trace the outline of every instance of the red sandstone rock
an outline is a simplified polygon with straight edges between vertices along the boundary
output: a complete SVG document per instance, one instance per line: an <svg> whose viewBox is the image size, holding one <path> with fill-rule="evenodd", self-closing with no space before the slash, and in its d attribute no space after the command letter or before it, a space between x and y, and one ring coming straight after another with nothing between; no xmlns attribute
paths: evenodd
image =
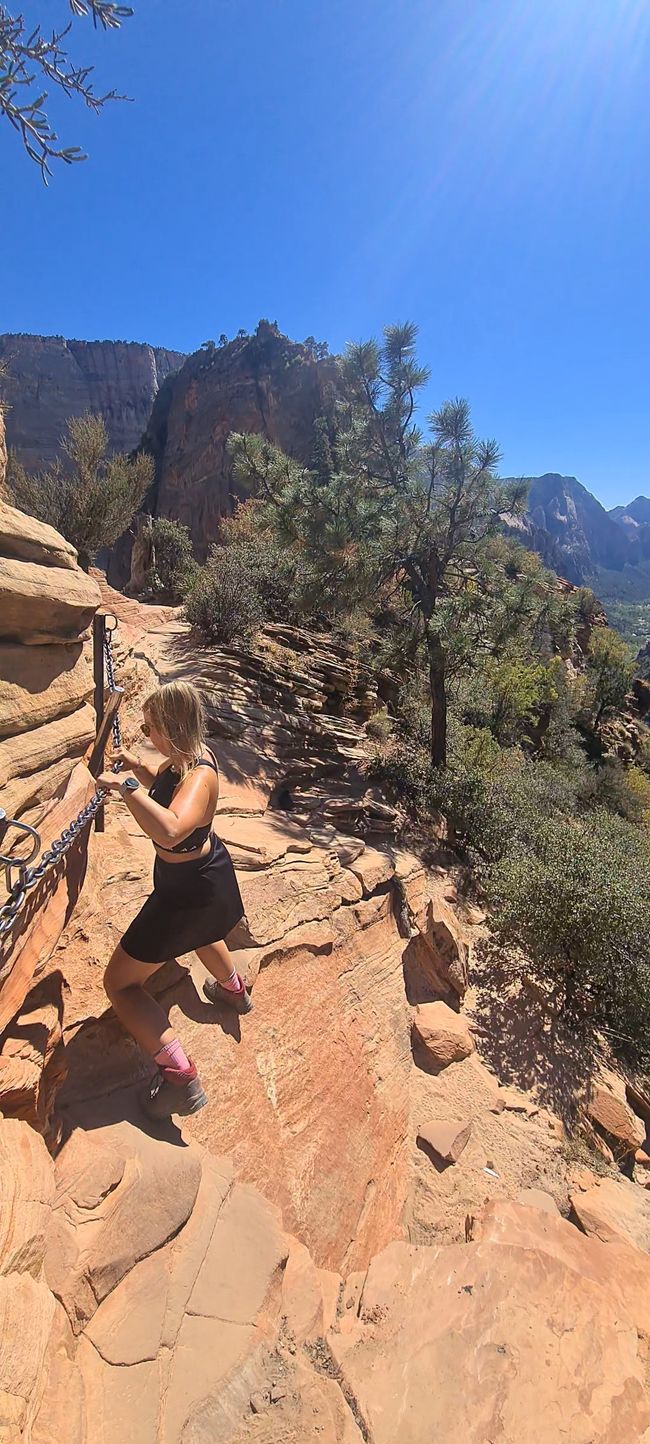
<svg viewBox="0 0 650 1444"><path fill-rule="evenodd" d="M0 643L0 737L13 737L73 712L91 697L93 685L89 651L79 643L62 646L24 646L17 643Z"/></svg>
<svg viewBox="0 0 650 1444"><path fill-rule="evenodd" d="M427 1144L442 1161L452 1165L457 1162L469 1139L472 1127L471 1122L463 1122L447 1120L433 1120L419 1126L417 1135L419 1140Z"/></svg>
<svg viewBox="0 0 650 1444"><path fill-rule="evenodd" d="M59 566L48 566L0 557L0 636L3 640L31 644L76 642L85 635L99 602L99 593L95 583L82 571Z"/></svg>
<svg viewBox="0 0 650 1444"><path fill-rule="evenodd" d="M552 1195L540 1189L534 1188L522 1189L517 1196L517 1202L525 1207L536 1208L552 1216L560 1216L558 1205Z"/></svg>
<svg viewBox="0 0 650 1444"><path fill-rule="evenodd" d="M417 1007L413 1025L415 1037L425 1050L428 1060L438 1068L444 1068L469 1056L474 1050L475 1045L466 1018L454 1012L443 1002L425 1003Z"/></svg>
<svg viewBox="0 0 650 1444"><path fill-rule="evenodd" d="M593 1083L587 1109L588 1118L603 1132L618 1156L633 1152L644 1144L646 1133L645 1127L627 1102L624 1082L620 1076L609 1070L602 1072Z"/></svg>
<svg viewBox="0 0 650 1444"><path fill-rule="evenodd" d="M623 1299L610 1297L608 1282L599 1277L586 1240L584 1269L569 1261L572 1226L532 1208L520 1210L526 1217L526 1243L511 1242L506 1224L497 1241L487 1235L478 1243L437 1248L393 1244L372 1262L363 1291L359 1320L349 1332L330 1334L329 1343L374 1444L427 1444L438 1437L447 1444L482 1444L491 1438L514 1444L554 1444L579 1421L582 1437L609 1444L640 1444L650 1423L650 1406L644 1384L644 1356L632 1313L626 1313Z"/></svg>
<svg viewBox="0 0 650 1444"><path fill-rule="evenodd" d="M579 1191L571 1195L572 1209L581 1227L587 1234L595 1236L605 1242L627 1241L650 1253L650 1200L642 1190L624 1178L618 1179L605 1178L600 1180L597 1186L586 1192Z"/></svg>

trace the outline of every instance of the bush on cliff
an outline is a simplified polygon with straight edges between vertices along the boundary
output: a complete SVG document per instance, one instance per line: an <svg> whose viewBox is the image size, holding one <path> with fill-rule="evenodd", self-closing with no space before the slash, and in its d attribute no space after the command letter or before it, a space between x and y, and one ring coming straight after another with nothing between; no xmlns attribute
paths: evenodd
<svg viewBox="0 0 650 1444"><path fill-rule="evenodd" d="M151 535L153 566L148 580L153 592L162 594L166 600L175 603L182 601L189 589L196 566L192 543L188 528L177 521L162 517L154 519L151 525Z"/></svg>
<svg viewBox="0 0 650 1444"><path fill-rule="evenodd" d="M227 643L238 638L248 638L267 620L295 625L313 618L312 578L303 558L282 545L263 522L257 502L251 501L239 506L233 516L222 523L221 541L212 547L205 565L191 573L186 592L186 614L208 641Z"/></svg>
<svg viewBox="0 0 650 1444"><path fill-rule="evenodd" d="M261 596L251 576L247 558L243 560L237 548L213 547L206 564L192 576L186 596L185 607L187 619L200 631L206 642L227 645L240 641L247 642L264 620L264 609Z"/></svg>
<svg viewBox="0 0 650 1444"><path fill-rule="evenodd" d="M590 699L594 720L594 729L598 729L604 712L609 708L621 707L631 684L634 669L631 651L621 636L609 627L597 627L591 636L587 663L587 669L590 686Z"/></svg>
<svg viewBox="0 0 650 1444"><path fill-rule="evenodd" d="M63 444L64 462L55 461L50 469L30 476L11 454L6 479L7 491L17 507L54 527L77 549L80 565L87 571L100 548L112 545L129 526L153 480L154 466L152 459L142 453L130 457L122 453L108 454L109 441L103 417L89 414L69 419Z"/></svg>
<svg viewBox="0 0 650 1444"><path fill-rule="evenodd" d="M492 868L487 890L493 933L493 944L519 956L523 970L554 989L561 1006L609 1033L613 1044L643 1066L650 1064L650 848L642 843L637 828L601 809L581 819L541 819L528 846L517 840Z"/></svg>
<svg viewBox="0 0 650 1444"><path fill-rule="evenodd" d="M450 682L486 650L502 647L522 616L536 603L539 581L500 535L502 513L523 507L525 488L500 482L494 473L499 451L493 440L482 441L475 435L466 401L448 401L429 420L430 434L427 445L413 419L417 398L429 375L416 356L417 327L409 323L385 328L383 339L349 346L341 365L342 402L317 427L310 466L301 465L257 435L231 435L229 445L235 475L241 485L254 489L280 542L299 554L317 580L322 609L333 617L361 602L370 610L389 586L401 598L405 633L415 642L426 667L429 713L429 748L434 765L443 767L447 756L447 713ZM488 615L497 625L491 636Z"/></svg>

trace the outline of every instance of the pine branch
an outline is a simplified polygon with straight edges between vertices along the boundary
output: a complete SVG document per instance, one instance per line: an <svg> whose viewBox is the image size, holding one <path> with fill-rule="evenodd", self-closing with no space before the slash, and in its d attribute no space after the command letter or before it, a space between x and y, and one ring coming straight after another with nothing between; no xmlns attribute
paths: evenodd
<svg viewBox="0 0 650 1444"><path fill-rule="evenodd" d="M11 15L4 5L0 5L0 111L20 136L27 155L36 163L46 184L52 173L51 161L71 164L87 158L79 146L62 146L45 109L48 91L40 89L43 81L55 87L69 98L78 97L96 115L108 102L128 98L113 89L103 94L96 94L92 79L93 67L73 65L68 55L66 43L74 22L46 36L40 26L28 31L23 15ZM121 21L133 14L132 8L105 0L68 0L69 8L76 18L92 16L94 25L106 30L119 28Z"/></svg>

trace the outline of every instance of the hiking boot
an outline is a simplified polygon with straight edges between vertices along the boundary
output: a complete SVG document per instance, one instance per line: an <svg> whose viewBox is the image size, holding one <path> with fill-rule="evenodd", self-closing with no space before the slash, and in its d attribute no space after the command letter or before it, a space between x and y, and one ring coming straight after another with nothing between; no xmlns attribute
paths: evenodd
<svg viewBox="0 0 650 1444"><path fill-rule="evenodd" d="M159 1070L156 1076L141 1098L142 1107L147 1116L154 1120L163 1120L175 1115L186 1116L196 1112L208 1103L196 1067L193 1063L189 1072L175 1069L171 1067Z"/></svg>
<svg viewBox="0 0 650 1444"><path fill-rule="evenodd" d="M224 987L215 979L208 979L203 986L203 991L208 1001L214 1004L223 1004L234 1009L238 1014L247 1014L253 1010L253 1003L245 984L241 991L236 993Z"/></svg>

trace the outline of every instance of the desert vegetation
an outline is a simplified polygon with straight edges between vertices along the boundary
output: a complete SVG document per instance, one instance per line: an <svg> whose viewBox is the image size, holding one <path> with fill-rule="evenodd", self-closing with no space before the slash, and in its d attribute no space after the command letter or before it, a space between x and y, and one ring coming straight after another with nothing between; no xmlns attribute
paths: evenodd
<svg viewBox="0 0 650 1444"><path fill-rule="evenodd" d="M498 445L476 437L465 401L448 401L419 428L416 403L427 374L417 358L415 326L388 327L382 341L350 347L341 362L340 399L317 427L311 465L301 465L258 436L233 435L229 443L236 479L252 496L223 527L222 539L190 581L186 612L208 640L229 644L249 638L265 618L354 633L386 688L387 703L369 723L373 775L407 811L411 825L425 838L435 819L445 818L450 843L467 866L475 890L488 910L493 941L505 968L531 976L547 989L552 1006L586 1027L602 1029L616 1047L646 1066L650 1031L650 783L647 755L621 761L607 744L607 722L624 704L633 673L632 653L619 634L605 626L593 592L568 588L532 554L501 534L500 515L525 506L525 488L497 480Z"/></svg>

